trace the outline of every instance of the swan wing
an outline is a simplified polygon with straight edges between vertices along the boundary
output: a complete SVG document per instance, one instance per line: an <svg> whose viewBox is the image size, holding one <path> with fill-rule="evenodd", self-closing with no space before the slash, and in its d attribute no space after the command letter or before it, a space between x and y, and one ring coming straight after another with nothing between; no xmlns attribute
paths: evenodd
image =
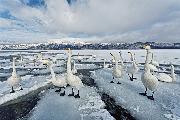
<svg viewBox="0 0 180 120"><path fill-rule="evenodd" d="M167 82L172 82L173 80L172 79L168 74L164 73L159 73L158 78L160 81Z"/></svg>
<svg viewBox="0 0 180 120"><path fill-rule="evenodd" d="M155 65L151 64L148 65L148 66L150 70L154 71L158 71L157 67Z"/></svg>
<svg viewBox="0 0 180 120"><path fill-rule="evenodd" d="M142 78L141 79L145 87L152 91L155 91L157 87L159 82L158 81L158 80L155 76L150 73L143 73Z"/></svg>
<svg viewBox="0 0 180 120"><path fill-rule="evenodd" d="M21 79L19 78L21 77L16 76L12 76L7 79L7 84L11 85L9 86L14 86L18 85Z"/></svg>

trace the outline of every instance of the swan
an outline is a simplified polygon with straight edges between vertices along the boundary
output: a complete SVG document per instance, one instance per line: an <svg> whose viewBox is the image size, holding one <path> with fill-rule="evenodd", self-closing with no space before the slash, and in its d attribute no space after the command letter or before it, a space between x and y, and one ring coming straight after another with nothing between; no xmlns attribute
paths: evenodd
<svg viewBox="0 0 180 120"><path fill-rule="evenodd" d="M66 80L68 84L72 87L72 93L67 96L74 96L76 98L80 98L79 91L79 90L83 85L82 81L81 80L78 76L74 75L73 74L71 68L71 51L69 47L68 52L68 56L67 65L67 69ZM78 92L75 96L74 93L73 89L76 88L78 89Z"/></svg>
<svg viewBox="0 0 180 120"><path fill-rule="evenodd" d="M152 52L152 59L150 63L151 64L157 67L159 67L159 63L158 62L154 60L154 54Z"/></svg>
<svg viewBox="0 0 180 120"><path fill-rule="evenodd" d="M11 89L10 93L14 93L15 92L14 87L18 86L19 85L21 86L20 90L23 90L22 86L18 83L20 83L21 79L21 78L18 74L17 76L15 65L15 58L13 58L13 69L11 77L10 76L7 80L7 83L12 87L12 91Z"/></svg>
<svg viewBox="0 0 180 120"><path fill-rule="evenodd" d="M144 71L141 76L141 80L146 89L144 93L138 93L141 95L146 96L149 98L147 99L154 100L154 97L153 96L156 90L159 83L158 80L150 71L149 65L150 61L150 55L149 48L150 48L149 46L145 46L146 51L147 51L145 63L144 67ZM152 95L151 96L147 96L147 89L151 90L152 91Z"/></svg>
<svg viewBox="0 0 180 120"><path fill-rule="evenodd" d="M153 71L158 71L157 67L159 67L159 63L156 61L154 61L154 56L152 52L150 52L151 47L149 45L145 45L144 47L148 53L149 56L147 61L148 61L149 64L148 64L150 71L155 72ZM152 55L150 59L150 53Z"/></svg>
<svg viewBox="0 0 180 120"><path fill-rule="evenodd" d="M159 81L166 82L175 82L176 81L176 77L174 71L174 67L175 66L171 65L171 74L169 75L165 73L159 73L158 77Z"/></svg>
<svg viewBox="0 0 180 120"><path fill-rule="evenodd" d="M39 55L38 53L38 60L44 65L48 66L49 62L49 60L45 59L43 59L43 56L41 52Z"/></svg>
<svg viewBox="0 0 180 120"><path fill-rule="evenodd" d="M72 73L74 74L78 73L77 72L75 61L73 61L73 66Z"/></svg>
<svg viewBox="0 0 180 120"><path fill-rule="evenodd" d="M138 72L139 69L135 61L135 58L134 58L132 53L131 52L127 52L131 55L131 59L132 65L127 67L127 72L130 79L132 82L134 79L138 79L136 78L134 78L134 74ZM131 75L132 76L129 75L130 73Z"/></svg>
<svg viewBox="0 0 180 120"><path fill-rule="evenodd" d="M158 71L158 68L156 67L159 67L159 63L156 61L154 61L154 56L152 52L151 53L152 57L150 63L149 62L149 67L152 72L157 71Z"/></svg>
<svg viewBox="0 0 180 120"><path fill-rule="evenodd" d="M77 58L80 63L82 59L82 58L79 54L78 52L78 57Z"/></svg>
<svg viewBox="0 0 180 120"><path fill-rule="evenodd" d="M59 90L54 91L57 92L61 92L61 88L64 88L64 90L67 85L67 83L65 77L60 76L56 76L53 69L53 63L49 62L49 66L51 73L51 77L52 75L51 81L54 86L59 87ZM64 96L65 94L65 89L63 93L60 93L60 96Z"/></svg>
<svg viewBox="0 0 180 120"><path fill-rule="evenodd" d="M103 68L108 68L108 64L106 64L106 59L102 59L104 60L103 63Z"/></svg>
<svg viewBox="0 0 180 120"><path fill-rule="evenodd" d="M113 58L115 60L115 64L113 68L112 74L113 76L113 80L109 83L114 83L114 81L113 81L115 76L115 78L121 78L122 76L122 66L120 65L118 65L118 61L116 57L111 53L110 54ZM117 84L121 84L118 80Z"/></svg>

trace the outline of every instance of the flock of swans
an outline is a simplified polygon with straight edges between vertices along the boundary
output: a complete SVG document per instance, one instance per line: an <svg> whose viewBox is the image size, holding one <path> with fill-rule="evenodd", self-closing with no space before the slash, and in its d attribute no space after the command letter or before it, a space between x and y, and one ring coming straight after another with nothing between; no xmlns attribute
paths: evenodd
<svg viewBox="0 0 180 120"><path fill-rule="evenodd" d="M174 82L176 81L176 77L174 71L174 67L175 66L171 65L171 73L170 75L165 73L158 73L158 69L159 65L157 61L155 61L150 46L145 45L144 47L146 51L146 57L144 67L144 71L143 71L141 76L141 80L145 88L145 92L139 94L143 96L147 96L148 99L153 100L155 100L153 96L158 87L159 81L166 82ZM54 63L54 62L49 59L47 60L40 60L44 63L46 63L51 73L51 82L54 86L60 88L55 91L56 92L60 92L60 96L62 96L66 95L66 87L69 86L72 88L72 92L67 96L73 96L76 98L80 98L79 89L84 86L80 78L76 75L77 71L75 62L74 61L72 66L71 62L72 64L71 56L72 58L72 52L69 48L68 51L68 56L66 69L66 73L63 75L56 75L53 69ZM136 79L138 79L133 76L139 71L139 68L135 58L135 54L131 53L133 52L127 52L129 53L131 62L129 66L126 66L123 61L123 58L121 52L119 52L120 56L120 63L115 55L111 53L109 54L112 56L114 64L112 70L112 81L109 83L115 83L114 79L116 78L118 79L123 77L125 70L128 75L130 80L132 81ZM15 58L13 58L13 69L12 74L10 78L8 78L7 82L11 87L12 89L10 93L14 93L15 92L14 87L18 86L20 85L20 90L24 90L20 84L21 78L21 77L17 75L15 67ZM147 90L149 90L153 93L149 97L147 94ZM104 58L104 68L108 67L106 63ZM79 60L83 59L78 54L78 60ZM121 84L122 83L118 80L117 84ZM75 90L77 90L76 92L75 94Z"/></svg>
<svg viewBox="0 0 180 120"><path fill-rule="evenodd" d="M77 71L75 67L75 63L74 61L73 69L71 69L71 56L72 54L70 49L68 49L68 55L67 66L67 70L64 76L60 75L56 75L53 69L54 63L50 59L46 60L44 60L40 59L42 63L46 63L48 67L50 70L51 74L51 78L50 80L51 82L54 86L60 88L54 92L61 92L60 95L61 96L62 96L66 95L65 90L65 89L67 86L71 86L72 88L72 93L71 93L67 96L74 96L76 98L80 98L79 90L83 85L82 81L81 80L78 76L74 75L78 72ZM20 83L21 79L22 78L18 75L17 75L15 67L15 58L13 58L13 69L12 74L10 78L8 78L7 83L12 87L12 91L11 89L10 93L14 93L15 92L14 87L16 87L21 86L20 90L24 90L23 89ZM77 94L75 94L74 89L77 89ZM63 89L64 87L64 91L62 93L61 89Z"/></svg>
<svg viewBox="0 0 180 120"><path fill-rule="evenodd" d="M175 82L176 81L176 77L174 71L174 67L171 63L171 73L170 75L165 73L159 73L158 72L159 63L156 61L154 59L152 51L150 51L150 46L146 45L144 47L146 51L146 57L144 67L144 71L143 71L141 76L141 80L145 88L145 92L143 93L139 93L140 95L147 96L148 99L153 100L154 100L154 94L157 89L160 80L162 82L167 82L167 83L171 82ZM131 53L133 52L128 52L130 55L131 62L130 66L125 67L122 57L121 52L120 53L120 57L121 61L119 65L117 58L111 53L109 54L112 56L115 63L112 70L112 74L113 78L122 78L124 71L126 71L128 75L130 80L132 81L138 78L134 78L134 74L138 72L139 70L139 68L135 60L135 54ZM150 90L152 93L152 95L148 96L147 94L147 90ZM109 83L114 83L114 81L113 80ZM121 84L118 80L117 84ZM155 74L156 71L158 74Z"/></svg>

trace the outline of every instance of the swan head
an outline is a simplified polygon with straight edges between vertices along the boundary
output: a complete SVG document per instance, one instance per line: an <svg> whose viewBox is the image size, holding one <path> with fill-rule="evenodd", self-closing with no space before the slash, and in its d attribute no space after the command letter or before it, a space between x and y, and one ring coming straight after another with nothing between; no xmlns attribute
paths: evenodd
<svg viewBox="0 0 180 120"><path fill-rule="evenodd" d="M116 59L114 55L111 53L110 54L113 58L114 61Z"/></svg>
<svg viewBox="0 0 180 120"><path fill-rule="evenodd" d="M171 64L171 69L174 70L174 65Z"/></svg>
<svg viewBox="0 0 180 120"><path fill-rule="evenodd" d="M71 49L69 48L67 49L68 53L71 53Z"/></svg>
<svg viewBox="0 0 180 120"><path fill-rule="evenodd" d="M147 50L150 50L152 48L148 45L144 45L143 48Z"/></svg>
<svg viewBox="0 0 180 120"><path fill-rule="evenodd" d="M122 52L120 50L119 52L120 56L122 56Z"/></svg>

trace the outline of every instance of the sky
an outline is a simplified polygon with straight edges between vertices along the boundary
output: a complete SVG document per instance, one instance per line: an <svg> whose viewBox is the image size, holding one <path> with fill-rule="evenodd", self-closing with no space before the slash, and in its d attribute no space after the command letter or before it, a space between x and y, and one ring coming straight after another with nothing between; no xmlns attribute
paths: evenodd
<svg viewBox="0 0 180 120"><path fill-rule="evenodd" d="M180 42L180 0L0 0L0 41L28 42L37 42L46 41L50 39L71 38L81 38L82 40L96 42L144 42L148 41L157 42Z"/></svg>

